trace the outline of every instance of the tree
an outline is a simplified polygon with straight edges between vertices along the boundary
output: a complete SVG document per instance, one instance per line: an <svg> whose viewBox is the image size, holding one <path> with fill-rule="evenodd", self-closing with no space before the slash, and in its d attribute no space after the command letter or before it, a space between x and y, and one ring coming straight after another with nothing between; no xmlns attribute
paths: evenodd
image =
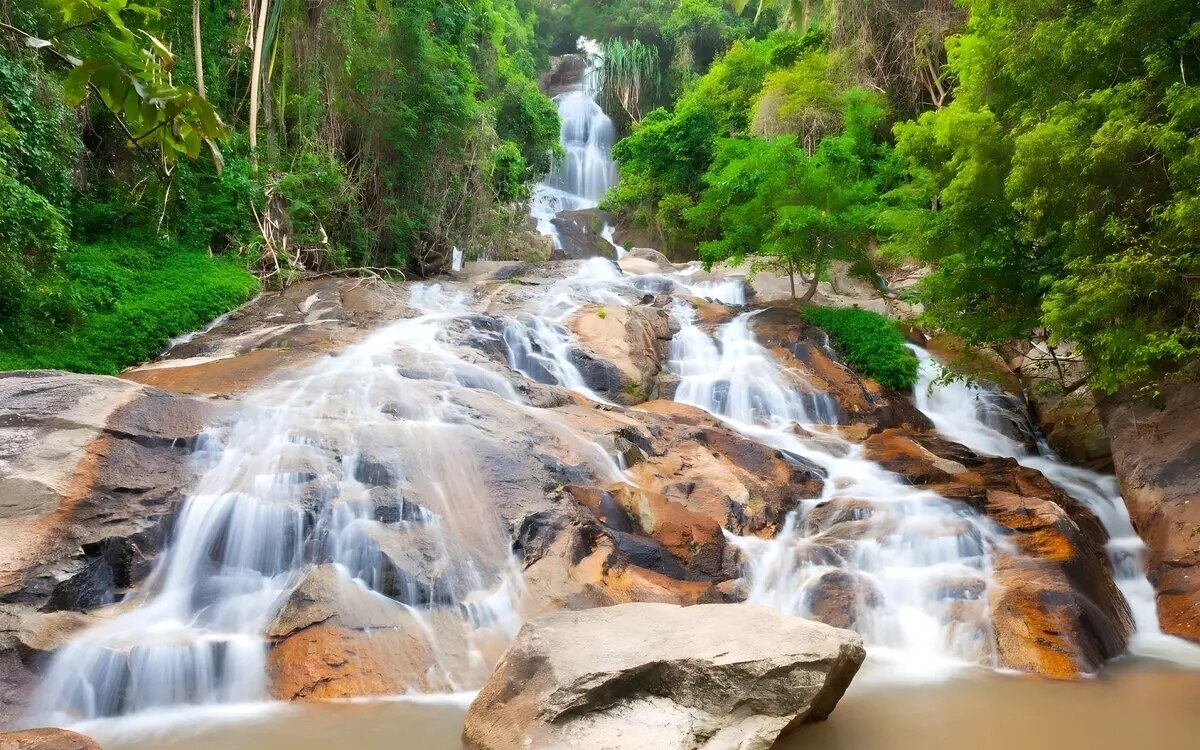
<svg viewBox="0 0 1200 750"><path fill-rule="evenodd" d="M871 129L884 113L878 97L859 88L848 91L844 132L823 139L811 157L791 135L768 139L726 139L719 143L717 157L705 180L708 186L698 205L687 214L701 234L712 238L700 244L700 256L707 266L720 262L740 262L750 257L753 271L768 268L788 274L796 298L796 274L808 285L802 299L811 300L823 275L833 260L857 261L864 258L870 238L881 182L891 177L892 162L888 148L874 144Z"/></svg>
<svg viewBox="0 0 1200 750"><path fill-rule="evenodd" d="M813 23L815 14L820 8L821 0L758 0L754 19L757 24L767 10L774 10L778 12L780 26L786 28L794 28L805 33ZM741 14L749 4L748 0L729 0L730 5L736 13Z"/></svg>
<svg viewBox="0 0 1200 750"><path fill-rule="evenodd" d="M937 264L921 290L929 321L980 345L996 345L1013 339L1076 343L1090 365L1092 385L1106 391L1152 383L1156 376L1200 356L1200 116L1200 8L1190 0L1100 0L1082 5L1060 0L970 0L971 17L961 38L950 45L948 65L959 83L953 103L896 128L899 150L909 162L912 180L888 199L893 207L884 218L892 250Z"/></svg>
<svg viewBox="0 0 1200 750"><path fill-rule="evenodd" d="M196 158L206 144L219 168L222 158L216 142L225 136L225 128L215 110L195 88L173 82L172 70L177 60L168 47L148 30L148 25L162 16L156 6L138 4L129 0L52 0L66 26L46 40L6 23L0 23L0 29L21 39L26 46L46 52L71 69L63 83L64 96L71 106L82 102L90 90L114 115L127 137L127 145L142 153L152 146L158 152L147 161L165 179L180 158ZM86 32L86 36L76 42L64 39Z"/></svg>

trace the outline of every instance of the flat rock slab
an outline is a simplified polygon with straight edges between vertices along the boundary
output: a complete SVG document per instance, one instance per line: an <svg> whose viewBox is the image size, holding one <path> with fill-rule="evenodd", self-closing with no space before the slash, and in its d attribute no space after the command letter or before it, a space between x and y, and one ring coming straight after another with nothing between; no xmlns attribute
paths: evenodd
<svg viewBox="0 0 1200 750"><path fill-rule="evenodd" d="M51 728L41 728L9 733L0 733L0 750L101 750L101 746L94 740L84 735L63 729Z"/></svg>
<svg viewBox="0 0 1200 750"><path fill-rule="evenodd" d="M468 711L463 738L471 750L587 748L594 750L734 750L767 750L782 734L806 722L823 720L831 713L864 660L865 652L859 635L761 607L717 604L682 607L665 604L636 603L574 612L560 612L534 619L523 628Z"/></svg>

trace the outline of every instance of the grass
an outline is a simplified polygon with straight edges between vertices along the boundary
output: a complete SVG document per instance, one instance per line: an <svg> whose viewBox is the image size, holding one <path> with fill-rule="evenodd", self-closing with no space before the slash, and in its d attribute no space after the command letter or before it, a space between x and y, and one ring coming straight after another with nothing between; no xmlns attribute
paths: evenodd
<svg viewBox="0 0 1200 750"><path fill-rule="evenodd" d="M172 337L201 328L205 323L243 303L260 289L256 278L231 259L212 256L206 252L151 238L133 237L73 247L67 254L55 293L70 301L70 322L47 322L27 326L19 336L0 339L0 370L59 369L85 373L112 374L157 355Z"/></svg>
<svg viewBox="0 0 1200 750"><path fill-rule="evenodd" d="M918 361L906 345L904 337L888 319L876 313L855 308L836 308L811 306L805 309L803 315L808 322L825 330L842 356L856 371L893 390L907 390L916 383L918 371Z"/></svg>

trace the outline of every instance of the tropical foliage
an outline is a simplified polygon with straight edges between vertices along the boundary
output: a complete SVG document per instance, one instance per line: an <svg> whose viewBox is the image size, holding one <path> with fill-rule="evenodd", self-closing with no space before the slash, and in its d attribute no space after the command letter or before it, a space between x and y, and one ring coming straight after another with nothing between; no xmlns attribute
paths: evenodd
<svg viewBox="0 0 1200 750"><path fill-rule="evenodd" d="M856 308L836 308L812 306L804 309L804 317L808 322L825 330L839 352L852 367L886 387L898 390L910 389L917 380L919 363L907 346L904 338L892 322L880 314Z"/></svg>

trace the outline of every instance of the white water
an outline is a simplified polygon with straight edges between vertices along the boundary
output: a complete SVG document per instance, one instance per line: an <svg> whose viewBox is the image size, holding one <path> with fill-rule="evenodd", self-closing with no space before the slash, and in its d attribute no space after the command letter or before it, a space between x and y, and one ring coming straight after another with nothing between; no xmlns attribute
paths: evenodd
<svg viewBox="0 0 1200 750"><path fill-rule="evenodd" d="M1144 571L1145 544L1136 532L1114 477L1067 464L1061 460L1031 426L1021 405L1012 397L999 391L963 381L941 382L942 368L929 353L917 347L910 347L921 361L919 380L915 387L916 406L930 419L941 434L983 455L1009 457L1026 467L1039 471L1051 482L1085 505L1097 516L1110 538L1107 547L1115 582L1128 604L1134 621L1135 633L1130 645L1131 652L1200 666L1200 649L1183 640L1163 633L1158 618L1155 592Z"/></svg>
<svg viewBox="0 0 1200 750"><path fill-rule="evenodd" d="M814 592L826 576L848 574L860 582L859 592L850 596L860 613L853 625L864 637L872 655L889 664L889 676L904 679L938 679L963 666L996 662L987 609L987 592L991 584L989 551L1006 544L987 520L933 493L911 487L862 456L862 448L838 437L827 427L837 422L837 407L827 394L817 392L782 366L755 341L751 329L753 314L743 314L711 336L696 327L690 307L675 308L682 328L673 341L671 369L682 377L675 399L705 409L742 433L820 468L827 476L821 497L803 499L774 540L731 537L746 556L749 601L802 615L810 614Z"/></svg>
<svg viewBox="0 0 1200 750"><path fill-rule="evenodd" d="M40 724L63 724L133 714L148 716L188 706L257 702L267 698L265 629L287 594L313 565L328 562L365 589L385 594L420 620L462 605L464 639L512 636L519 624L520 577L468 440L472 416L460 402L467 392L487 391L515 404L522 399L502 374L463 358L443 340L446 326L469 312L467 301L436 286L417 286L411 303L423 314L389 325L340 355L310 368L303 376L253 395L237 422L207 437L199 454L205 466L144 596L119 616L80 635L59 652L38 690L35 719ZM863 456L861 447L837 436L838 408L831 398L776 361L752 336L753 313L740 315L711 335L698 327L692 306L677 301L672 309L679 325L669 367L681 377L676 399L707 410L741 432L825 473L821 497L802 499L774 540L731 537L745 556L750 601L809 615L815 590L844 573L862 584L852 597L859 613L854 624L893 678L936 681L965 666L996 664L988 611L992 551L1011 549L989 522L964 506L908 485ZM1024 422L1001 401L964 385L928 389L935 372L926 360L917 402L945 435L981 452L1015 456L1091 505L1109 529L1119 582L1138 620L1134 650L1177 656L1191 648L1160 634L1153 608L1153 593L1140 568L1141 548L1111 480L1027 451L999 429ZM624 276L613 263L595 258L543 291L536 311L504 330L510 365L533 379L565 385L594 398L573 360L568 318L586 303L625 305L650 293L697 294L745 302L740 279L702 288L683 274ZM433 582L398 575L387 565L376 539L386 530L426 535L449 565ZM621 473L604 451L574 435L561 434L587 456L597 481L619 480ZM429 681L450 692L479 682L448 657Z"/></svg>
<svg viewBox="0 0 1200 750"><path fill-rule="evenodd" d="M553 161L550 172L545 181L535 186L531 203L531 214L536 221L540 233L553 239L556 248L562 247L558 232L551 220L562 211L594 209L618 179L618 171L611 152L616 139L615 125L596 101L596 68L594 62L585 70L577 84L569 91L559 95L555 99L561 121L560 140L563 156ZM593 45L581 39L580 46L592 59L596 52ZM622 251L612 238L614 228L605 227L604 239Z"/></svg>
<svg viewBox="0 0 1200 750"><path fill-rule="evenodd" d="M311 366L301 377L253 394L234 423L207 436L199 454L202 472L183 508L172 538L139 600L122 603L123 613L80 634L57 653L35 695L31 724L54 725L211 704L250 703L267 699L265 630L289 592L315 564L330 564L349 585L384 594L377 601L416 622L439 658L424 682L446 692L480 684L487 666L475 650L475 642L511 638L520 624L521 577L511 558L509 534L497 516L470 441L474 432L469 404L492 393L514 404L522 399L500 373L464 359L444 341L444 327L467 311L465 299L433 286L415 286L411 305L423 314L385 326L344 353ZM388 540L402 547L422 543L436 561L427 577L396 565L381 551ZM573 435L563 436L603 482L620 474L604 450ZM464 641L470 653L441 656L439 643Z"/></svg>

